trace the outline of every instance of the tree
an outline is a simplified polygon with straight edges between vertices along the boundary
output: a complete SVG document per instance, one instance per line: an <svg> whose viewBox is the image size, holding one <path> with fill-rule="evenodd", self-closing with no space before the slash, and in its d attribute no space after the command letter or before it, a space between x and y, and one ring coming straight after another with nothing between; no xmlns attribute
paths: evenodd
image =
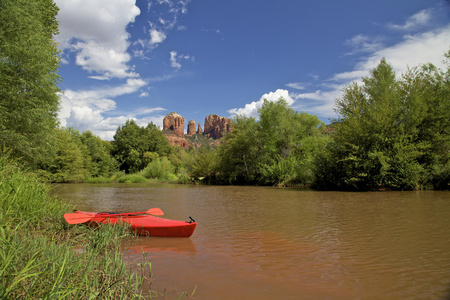
<svg viewBox="0 0 450 300"><path fill-rule="evenodd" d="M62 128L56 131L57 143L55 146L56 150L55 156L48 159L41 167L45 171L41 174L45 176L52 182L83 182L89 175L89 170L91 166L91 158L85 145L82 144L79 138L79 132L71 128L68 129Z"/></svg>
<svg viewBox="0 0 450 300"><path fill-rule="evenodd" d="M57 85L60 79L57 70L59 66L59 58L57 54L57 46L53 40L53 36L58 33L58 23L56 19L58 8L52 0L2 0L0 5L0 147L9 149L14 156L21 157L24 162L32 166L43 161L51 154L57 123L57 112L59 104L59 99L57 93L59 89Z"/></svg>
<svg viewBox="0 0 450 300"><path fill-rule="evenodd" d="M214 176L217 169L217 153L216 149L209 145L202 145L201 147L191 151L193 152L190 157L191 159L188 161L187 166L190 171L191 178L198 179L207 177L208 179Z"/></svg>
<svg viewBox="0 0 450 300"><path fill-rule="evenodd" d="M134 120L127 120L125 125L119 127L116 132L112 144L112 154L118 162L121 170L123 170L128 173L134 173L143 170L148 163L147 155L143 156L148 152L155 152L161 157L169 155L171 150L169 143L157 126L152 123L148 124L146 128L138 126Z"/></svg>
<svg viewBox="0 0 450 300"><path fill-rule="evenodd" d="M336 123L336 130L327 146L316 159L316 187L323 189L372 190L382 188L401 190L418 189L433 185L433 177L438 173L448 180L449 120L449 109L448 84L443 73L431 65L411 69L404 75L397 79L390 65L383 58L377 67L371 71L370 76L363 78L363 85L352 83L345 88L342 97L336 100L336 111L339 117Z"/></svg>
<svg viewBox="0 0 450 300"><path fill-rule="evenodd" d="M91 131L87 130L80 135L78 137L87 150L91 159L91 165L89 170L91 177L97 177L101 176L106 177L110 177L118 168L116 160L110 155L112 148L109 142L101 140L99 137L93 135Z"/></svg>
<svg viewBox="0 0 450 300"><path fill-rule="evenodd" d="M159 154L159 156L164 157L170 155L172 148L163 133L158 126L157 126L152 122L150 122L146 127L146 135L148 139L149 145L149 152L155 152Z"/></svg>
<svg viewBox="0 0 450 300"><path fill-rule="evenodd" d="M312 158L316 150L323 142L322 133L324 125L317 117L303 112L299 113L292 109L282 97L277 102L271 102L264 100L263 106L259 109L260 119L258 126L258 133L260 142L263 146L263 150L261 151L262 161L259 166L259 171L261 175L261 181L268 184L272 184L281 185L289 183L299 183L306 184L312 182Z"/></svg>
<svg viewBox="0 0 450 300"><path fill-rule="evenodd" d="M219 149L219 156L221 160L219 167L219 177L223 182L236 183L252 183L273 184L277 185L291 183L306 183L312 181L312 158L316 148L320 147L323 123L317 117L304 113L298 113L291 108L283 98L275 102L264 100L263 106L259 109L260 121L240 115L233 122L233 131L225 136L224 142Z"/></svg>
<svg viewBox="0 0 450 300"><path fill-rule="evenodd" d="M225 183L253 183L257 182L258 172L258 166L261 160L261 152L262 146L257 138L258 132L258 124L253 117L238 116L233 120L232 127L232 131L225 136L223 142L218 148L219 156L219 170L218 181Z"/></svg>

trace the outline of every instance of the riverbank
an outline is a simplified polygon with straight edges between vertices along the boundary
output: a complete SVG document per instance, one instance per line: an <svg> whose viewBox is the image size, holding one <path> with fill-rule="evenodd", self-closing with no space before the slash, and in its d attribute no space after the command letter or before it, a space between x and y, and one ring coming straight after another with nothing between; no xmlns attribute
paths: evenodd
<svg viewBox="0 0 450 300"><path fill-rule="evenodd" d="M123 261L123 254L120 248L121 240L131 234L124 226L101 226L94 230L83 226L69 226L63 218L63 214L72 210L69 205L49 194L49 186L45 184L35 175L24 171L3 156L0 160L0 299L61 299L65 298L76 299L140 299L151 293L149 286L145 287L144 283L150 276L150 263L144 259L140 266L132 272Z"/></svg>

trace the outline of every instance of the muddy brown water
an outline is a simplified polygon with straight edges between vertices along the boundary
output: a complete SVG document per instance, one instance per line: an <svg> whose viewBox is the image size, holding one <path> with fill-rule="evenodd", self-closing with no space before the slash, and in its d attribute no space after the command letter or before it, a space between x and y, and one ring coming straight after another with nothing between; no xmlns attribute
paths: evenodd
<svg viewBox="0 0 450 300"><path fill-rule="evenodd" d="M153 279L151 287L160 293L157 299L178 299L183 292L192 293L194 299L450 299L450 191L348 193L344 192L323 192L263 187L176 185L169 184L69 184L55 186L54 192L71 203L79 210L133 212L159 206L165 213L165 217L188 221L191 215L199 224L191 238L168 238L144 237L126 243L124 251L126 262L137 265L142 259L142 251L146 251L151 260Z"/></svg>

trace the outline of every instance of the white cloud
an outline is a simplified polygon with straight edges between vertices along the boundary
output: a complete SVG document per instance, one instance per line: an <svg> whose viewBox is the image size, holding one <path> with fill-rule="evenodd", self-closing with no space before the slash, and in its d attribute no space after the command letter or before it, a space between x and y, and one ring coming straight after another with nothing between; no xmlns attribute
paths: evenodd
<svg viewBox="0 0 450 300"><path fill-rule="evenodd" d="M426 9L419 12L408 18L404 25L389 24L388 27L389 28L397 30L410 30L415 29L421 26L425 25L430 21L432 17L432 13L430 9Z"/></svg>
<svg viewBox="0 0 450 300"><path fill-rule="evenodd" d="M135 112L132 114L137 116L149 114L159 111L163 111L167 110L161 107L157 107L155 108L141 108L135 111Z"/></svg>
<svg viewBox="0 0 450 300"><path fill-rule="evenodd" d="M170 57L171 67L178 69L182 68L181 67L181 65L178 61L177 63L177 52L175 51L171 51L170 53Z"/></svg>
<svg viewBox="0 0 450 300"><path fill-rule="evenodd" d="M153 46L161 43L166 39L166 35L163 31L159 31L156 29L151 29L150 32L150 37L149 44Z"/></svg>
<svg viewBox="0 0 450 300"><path fill-rule="evenodd" d="M150 50L155 48L165 41L167 37L169 31L176 27L180 30L186 29L186 26L181 25L177 25L178 19L179 14L183 14L187 13L187 6L190 1L189 0L183 1L160 0L153 4L166 5L168 6L168 14L164 18L160 16L154 22L148 21L150 28L148 29L149 35L148 43ZM147 9L150 10L150 4ZM147 30L145 27L144 30Z"/></svg>
<svg viewBox="0 0 450 300"><path fill-rule="evenodd" d="M99 74L104 77L114 77L118 78L135 77L139 75L133 72L131 67L127 65L131 58L127 51L129 45L127 40L129 36L126 30L126 26L130 23L134 22L135 17L141 13L134 0L55 0L56 3L60 9L58 16L60 34L55 39L59 44L59 48L63 50L69 50L66 54L72 51L76 52L76 63L85 70ZM69 60L65 56L64 60Z"/></svg>
<svg viewBox="0 0 450 300"><path fill-rule="evenodd" d="M302 90L306 88L304 84L300 83L287 83L289 84L284 84L288 87L299 90Z"/></svg>
<svg viewBox="0 0 450 300"><path fill-rule="evenodd" d="M89 76L89 78L99 80L110 80L110 78L106 76Z"/></svg>
<svg viewBox="0 0 450 300"><path fill-rule="evenodd" d="M295 104L291 107L296 110L310 113L319 116L323 118L331 118L336 117L333 110L334 104L334 99L340 97L343 89L345 85L330 85L330 88L326 90L321 90L319 89L313 92L305 93L291 93L291 95L295 100Z"/></svg>
<svg viewBox="0 0 450 300"><path fill-rule="evenodd" d="M179 54L175 51L171 51L170 54L170 59L171 67L172 67L178 70L179 69L180 69L182 65L181 64L179 61L183 59L184 60L189 60L194 61L195 59L189 55L182 55L184 54L177 55Z"/></svg>
<svg viewBox="0 0 450 300"><path fill-rule="evenodd" d="M116 108L116 102L110 98L126 94L130 94L136 92L142 87L146 85L146 82L140 79L128 79L126 83L120 86L114 87L91 90L83 90L77 91L67 90L60 95L61 103L61 108L58 115L61 125L67 127L72 127L82 131L89 129L96 135L105 140L111 140L115 132L119 126L125 124L126 120L131 119L137 120L138 124L152 121L160 127L162 124L162 119L160 115L138 119L136 116L140 116L166 110L160 107L152 108L141 108L135 111L121 116L104 118L104 114L107 113L111 114Z"/></svg>
<svg viewBox="0 0 450 300"><path fill-rule="evenodd" d="M355 67L353 71L339 73L334 75L333 80L353 80L368 75L370 70L376 67L383 57L391 64L394 70L399 73L406 71L407 67L413 67L430 62L434 64L438 67L443 68L444 66L443 62L444 54L449 48L450 44L450 26L448 26L434 31L430 31L413 35L405 35L402 41L394 45L380 49L363 58Z"/></svg>
<svg viewBox="0 0 450 300"><path fill-rule="evenodd" d="M353 49L346 55L351 55L359 53L372 52L382 48L383 46L382 42L380 37L375 37L375 38L360 34L358 34L345 42L345 44L351 47Z"/></svg>
<svg viewBox="0 0 450 300"><path fill-rule="evenodd" d="M253 102L249 104L246 104L244 108L234 108L227 111L233 115L244 115L248 117L253 117L258 118L258 110L262 107L264 100L269 100L267 101L275 102L282 98L287 101L288 105L293 105L294 101L289 94L287 90L282 89L278 89L274 92L266 93L261 97L259 101Z"/></svg>
<svg viewBox="0 0 450 300"><path fill-rule="evenodd" d="M377 66L382 58L386 59L398 76L405 72L408 67L415 67L427 63L431 63L442 69L446 68L443 62L444 54L448 51L450 44L450 25L436 30L419 33L412 35L405 35L400 42L391 46L378 49L371 52L366 55L361 57L360 61L353 70L334 74L332 77L325 81L321 88L311 92L301 93L292 93L291 96L296 100L294 109L317 115L323 118L332 118L336 116L333 110L335 99L341 97L343 88L352 81L361 82L361 77L368 76L371 70ZM361 38L358 36L355 41Z"/></svg>

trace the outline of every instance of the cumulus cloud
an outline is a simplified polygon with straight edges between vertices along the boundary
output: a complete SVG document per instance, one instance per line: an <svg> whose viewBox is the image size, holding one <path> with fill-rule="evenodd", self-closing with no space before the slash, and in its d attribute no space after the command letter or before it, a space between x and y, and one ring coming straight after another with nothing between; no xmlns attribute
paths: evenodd
<svg viewBox="0 0 450 300"><path fill-rule="evenodd" d="M140 14L139 8L135 5L135 1L125 0L55 0L56 3L60 9L58 16L60 34L54 39L59 43L59 47L63 52L63 58L66 62L70 53L74 52L76 57L75 60L77 64L87 71L99 74L102 76L92 78L108 78L113 77L117 78L136 77L138 76L128 64L131 58L127 51L129 44L127 40L129 36L126 30L126 26L130 23L134 22L136 16Z"/></svg>
<svg viewBox="0 0 450 300"><path fill-rule="evenodd" d="M150 32L150 37L149 44L153 46L161 43L166 39L166 35L163 31L159 31L156 29L151 29Z"/></svg>
<svg viewBox="0 0 450 300"><path fill-rule="evenodd" d="M144 126L151 121L162 127L162 120L164 116L158 114L150 117L144 115L151 114L166 110L160 107L152 108L143 107L120 116L112 117L105 117L104 114L112 114L116 109L116 102L110 98L122 95L134 93L147 84L142 79L128 79L126 83L120 86L90 90L81 90L79 91L67 90L60 95L61 107L58 117L62 126L75 128L81 131L89 129L96 135L105 140L111 140L117 128L125 123L129 119L133 119L142 126ZM137 116L145 116L142 118L137 118Z"/></svg>
<svg viewBox="0 0 450 300"><path fill-rule="evenodd" d="M233 115L244 115L248 117L253 117L258 118L258 110L262 107L264 100L269 100L267 101L275 102L282 98L287 101L288 105L293 105L294 101L289 94L287 90L282 89L278 89L274 92L270 92L265 94L257 101L251 102L250 104L246 104L244 108L234 108L227 111Z"/></svg>
<svg viewBox="0 0 450 300"><path fill-rule="evenodd" d="M125 123L129 119L135 120L139 125L144 126L150 121L162 127L164 115L159 114L166 109L159 107L143 107L135 111L118 111L117 104L115 98L123 95L135 93L137 97L143 98L149 95L149 88L143 88L150 82L171 79L175 75L168 75L161 77L141 79L140 74L136 73L131 62L132 58L149 59L146 54L166 40L168 32L172 29L181 27L177 24L179 15L186 13L189 0L172 0L148 1L146 14L157 5L166 6L152 22L148 22L144 29L145 37L132 41L127 29L141 13L134 0L54 0L60 9L58 16L60 34L55 39L62 54L62 63L69 64L74 63L89 74L89 78L104 82L98 88L92 89L66 90L60 95L61 103L61 108L58 115L62 126L73 127L81 131L88 129L103 139L111 140L117 128ZM173 66L179 70L181 60L194 59L187 55L182 55L175 52L173 59Z"/></svg>
<svg viewBox="0 0 450 300"><path fill-rule="evenodd" d="M291 93L292 98L295 99L295 104L291 107L297 111L301 111L310 113L319 116L323 118L331 118L336 117L333 110L334 104L334 99L339 98L345 85L333 85L327 86L323 86L324 89L319 89L315 91L306 93Z"/></svg>

